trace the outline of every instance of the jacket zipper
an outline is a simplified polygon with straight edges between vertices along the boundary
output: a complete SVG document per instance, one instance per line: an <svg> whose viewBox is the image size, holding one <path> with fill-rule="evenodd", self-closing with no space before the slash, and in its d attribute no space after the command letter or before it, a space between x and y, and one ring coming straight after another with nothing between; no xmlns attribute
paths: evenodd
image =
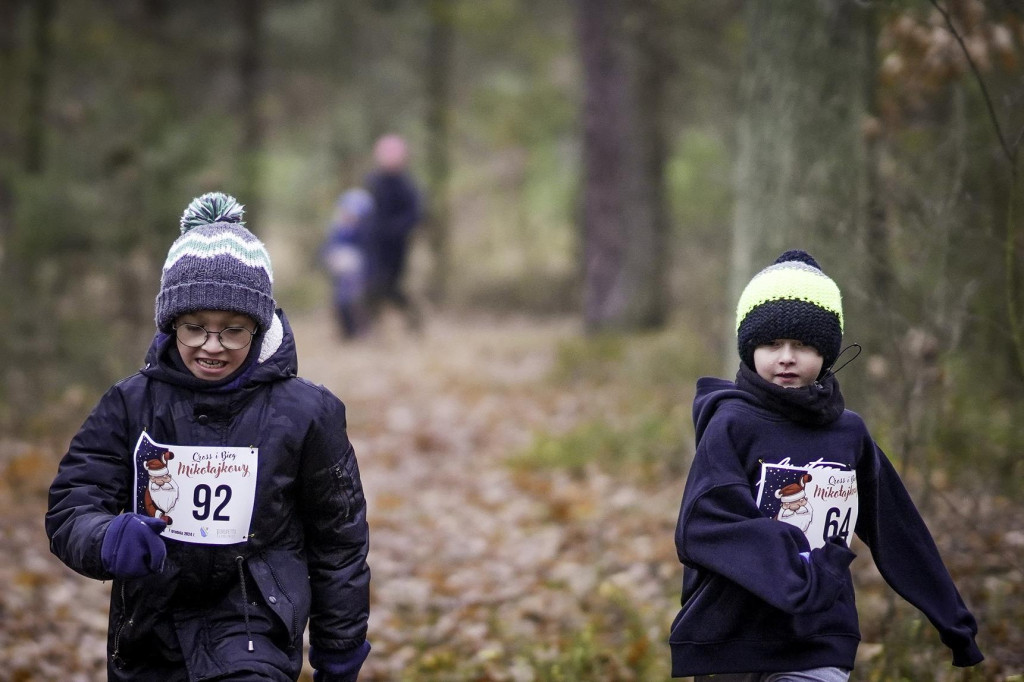
<svg viewBox="0 0 1024 682"><path fill-rule="evenodd" d="M128 618L127 605L124 582L121 582L120 587L121 607L122 613L120 622L115 633L114 642L114 649L112 657L116 664L119 659L120 637L125 625L131 625L133 621L131 618Z"/></svg>
<svg viewBox="0 0 1024 682"><path fill-rule="evenodd" d="M352 505L350 495L352 484L351 479L344 471L341 465L338 464L331 468L331 472L338 481L341 488L341 496L344 503L344 521L350 520L352 509Z"/></svg>

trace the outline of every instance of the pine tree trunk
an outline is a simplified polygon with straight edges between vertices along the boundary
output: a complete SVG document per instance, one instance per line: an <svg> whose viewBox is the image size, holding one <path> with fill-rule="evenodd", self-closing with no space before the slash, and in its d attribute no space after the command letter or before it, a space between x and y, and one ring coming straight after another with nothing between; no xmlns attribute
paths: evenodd
<svg viewBox="0 0 1024 682"><path fill-rule="evenodd" d="M582 228L584 322L588 330L631 329L660 325L665 317L665 226L662 185L663 145L658 109L661 98L660 71L641 45L653 37L639 30L632 34L627 31L627 11L637 11L637 25L644 26L644 7L631 7L622 0L577 1L577 24L584 74Z"/></svg>
<svg viewBox="0 0 1024 682"><path fill-rule="evenodd" d="M14 198L13 181L17 163L12 161L18 158L18 150L16 142L18 135L16 127L18 119L17 110L20 103L19 89L15 87L17 80L15 70L16 25L22 2L0 2L0 83L4 93L0 107L0 273L3 273L6 250L9 246L14 227Z"/></svg>
<svg viewBox="0 0 1024 682"><path fill-rule="evenodd" d="M668 245L670 228L665 189L665 167L668 154L668 143L666 139L665 106L667 73L669 69L666 32L668 28L662 0L637 0L631 7L636 16L635 27L631 41L637 51L637 118L639 139L640 169L639 179L640 205L646 209L649 228L646 235L646 243L631 252L635 259L642 259L630 268L646 280L645 300L647 304L639 323L643 326L656 327L665 324L669 305L668 286L669 250Z"/></svg>
<svg viewBox="0 0 1024 682"><path fill-rule="evenodd" d="M36 174L43 172L45 160L47 127L46 114L47 99L51 74L52 40L52 33L54 18L56 11L55 0L37 0L30 5L32 17L32 37L34 52L33 59L28 78L27 104L25 113L24 154L24 168L27 173Z"/></svg>
<svg viewBox="0 0 1024 682"><path fill-rule="evenodd" d="M868 60L864 81L864 93L867 117L865 124L864 137L866 156L865 176L866 186L866 216L865 235L866 251L868 259L867 274L869 298L878 301L888 301L893 287L893 271L887 212L881 175L882 132L876 94L877 88L878 64L874 47L878 40L878 7L871 7L864 23L865 37L864 41Z"/></svg>
<svg viewBox="0 0 1024 682"><path fill-rule="evenodd" d="M426 119L427 141L427 184L429 200L428 207L427 234L433 259L433 267L428 285L428 295L435 303L443 301L447 295L451 268L449 245L450 208L448 199L450 174L449 146L450 128L449 120L452 61L452 42L454 38L451 0L431 0L429 7L430 23L427 76L427 110Z"/></svg>
<svg viewBox="0 0 1024 682"><path fill-rule="evenodd" d="M263 22L265 11L264 0L236 0L237 14L242 35L238 54L239 100L239 109L241 116L240 152L241 174L239 201L246 206L246 223L258 233L261 228L262 197L261 186L262 174L261 165L264 137L264 125L260 110L260 98L262 94L264 75L262 48Z"/></svg>
<svg viewBox="0 0 1024 682"><path fill-rule="evenodd" d="M753 273L770 264L782 251L795 248L808 250L840 285L847 304L867 298L859 271L865 259L866 155L861 132L867 107L864 84L870 51L862 25L867 13L855 0L833 0L814 3L798 0L748 3L746 21L749 36L740 88L740 102L734 182L735 194L729 300L734 303ZM725 354L727 369L736 368L735 325L730 323Z"/></svg>

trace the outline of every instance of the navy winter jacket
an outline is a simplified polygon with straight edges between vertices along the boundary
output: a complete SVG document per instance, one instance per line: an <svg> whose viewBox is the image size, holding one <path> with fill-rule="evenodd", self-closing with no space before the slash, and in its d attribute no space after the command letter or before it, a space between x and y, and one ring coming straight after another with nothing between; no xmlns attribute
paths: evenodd
<svg viewBox="0 0 1024 682"><path fill-rule="evenodd" d="M368 533L366 510L356 459L346 434L345 406L329 390L298 378L294 339L281 311L273 328L261 338L260 356L229 386L206 387L169 361L175 339L159 333L147 355L146 368L109 389L74 438L51 487L45 525L53 553L82 575L103 580L111 579L100 558L104 533L115 515L132 510L133 492L146 484L137 478L133 452L143 431L157 444L258 448L255 496L249 534L244 542L220 545L192 544L163 536L168 551L163 571L140 578L113 581L108 638L108 675L111 680L186 679L198 681L247 670L273 679L295 680L301 671L303 634L308 621L312 646L324 652L354 651L365 642L369 604Z"/></svg>
<svg viewBox="0 0 1024 682"><path fill-rule="evenodd" d="M367 177L365 186L374 198L375 211L374 216L374 234L376 239L384 243L397 242L404 243L421 218L420 197L411 179L406 173L396 172L376 171Z"/></svg>
<svg viewBox="0 0 1024 682"><path fill-rule="evenodd" d="M817 401L819 388L764 390L764 400L726 380L703 378L698 383L693 409L697 448L684 492L675 538L679 558L684 565L682 608L675 619L670 638L673 676L758 672L784 672L829 666L852 669L860 637L849 563L855 558L847 545L852 530L868 545L877 567L890 586L929 618L958 666L974 665L983 659L974 641L977 627L944 566L930 534L892 465L873 441L861 417L839 406L824 424L801 423L767 407L771 396ZM833 376L825 389L841 399ZM836 405L836 400L820 400L823 408Z"/></svg>

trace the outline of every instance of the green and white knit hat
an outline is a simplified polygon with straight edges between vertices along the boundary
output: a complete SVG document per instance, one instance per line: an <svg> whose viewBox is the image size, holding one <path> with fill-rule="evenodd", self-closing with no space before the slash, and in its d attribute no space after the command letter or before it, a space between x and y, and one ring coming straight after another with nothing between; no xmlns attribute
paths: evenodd
<svg viewBox="0 0 1024 682"><path fill-rule="evenodd" d="M738 348L741 359L750 368L754 369L753 354L756 347L776 339L796 339L817 349L823 357L823 369L829 369L839 355L843 331L843 316L840 290L834 281L825 274L815 260L804 251L794 250L783 253L774 263L754 276L742 293L737 308L737 323Z"/></svg>
<svg viewBox="0 0 1024 682"><path fill-rule="evenodd" d="M272 294L273 274L269 255L263 243L245 228L242 220L243 208L233 197L217 192L202 195L191 202L181 217L181 236L172 244L163 267L160 290L156 300L156 325L159 330L169 333L173 321L180 315L201 310L224 310L242 313L253 318L262 330L270 329L276 307Z"/></svg>

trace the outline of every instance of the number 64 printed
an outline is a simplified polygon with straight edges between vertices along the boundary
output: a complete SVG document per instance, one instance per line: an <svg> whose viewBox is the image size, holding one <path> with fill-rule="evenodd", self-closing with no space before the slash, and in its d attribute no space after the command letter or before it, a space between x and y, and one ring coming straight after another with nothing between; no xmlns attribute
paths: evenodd
<svg viewBox="0 0 1024 682"><path fill-rule="evenodd" d="M850 537L849 539L851 516L852 511L849 507L845 509L845 517L843 514L843 510L837 507L832 507L827 511L824 525L822 538L826 542L833 537L840 537L849 547L850 541Z"/></svg>

